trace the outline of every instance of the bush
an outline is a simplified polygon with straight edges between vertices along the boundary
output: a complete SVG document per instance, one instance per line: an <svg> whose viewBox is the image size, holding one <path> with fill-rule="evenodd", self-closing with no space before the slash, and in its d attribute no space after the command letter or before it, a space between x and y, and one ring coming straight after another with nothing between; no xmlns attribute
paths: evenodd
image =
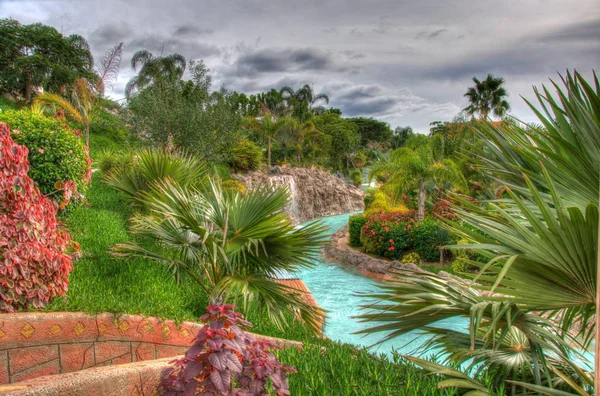
<svg viewBox="0 0 600 396"><path fill-rule="evenodd" d="M404 251L412 247L410 227L414 220L414 212L397 212L395 213L386 213L379 215L375 215L367 218L366 223L362 228L360 240L366 252L393 259L400 259Z"/></svg>
<svg viewBox="0 0 600 396"><path fill-rule="evenodd" d="M386 213L391 212L407 212L410 210L404 205L393 206L391 200L385 192L379 189L375 190L368 206L369 207L365 206L365 216L369 217L373 215Z"/></svg>
<svg viewBox="0 0 600 396"><path fill-rule="evenodd" d="M417 251L425 262L437 262L440 258L440 246L442 246L454 243L452 236L449 232L441 228L439 222L429 218L414 224L412 228L412 236L415 250Z"/></svg>
<svg viewBox="0 0 600 396"><path fill-rule="evenodd" d="M374 195L376 190L373 188L369 188L365 191L364 200L363 198L365 209L366 211L370 206L374 200Z"/></svg>
<svg viewBox="0 0 600 396"><path fill-rule="evenodd" d="M128 134L127 130L120 119L116 116L105 110L99 110L101 111L95 112L90 124L90 133L93 134L106 136L116 143L124 144L127 142Z"/></svg>
<svg viewBox="0 0 600 396"><path fill-rule="evenodd" d="M247 190L245 186L240 182L236 180L230 179L231 180L226 180L222 182L222 188L224 192L229 192L233 194L239 193L243 195L247 193Z"/></svg>
<svg viewBox="0 0 600 396"><path fill-rule="evenodd" d="M72 181L76 184L78 192L84 193L91 178L91 159L83 142L73 131L59 120L45 117L27 110L9 111L0 113L0 122L6 122L12 130L11 136L17 144L26 146L29 152L30 176L41 193L46 195L56 192L56 183Z"/></svg>
<svg viewBox="0 0 600 396"><path fill-rule="evenodd" d="M0 170L0 216L0 259L2 263L0 274L0 310L7 312L23 309L42 308L53 298L64 294L68 287L68 276L73 267L67 250L72 246L71 237L67 232L61 230L56 217L57 205L42 194L28 175L29 167L27 158L28 152L27 147L15 144L6 124L0 123Z"/></svg>
<svg viewBox="0 0 600 396"><path fill-rule="evenodd" d="M267 388L273 389L277 395L289 395L287 373L296 371L291 367L283 365L269 350L280 349L268 341L259 341L242 330L253 325L249 322L244 320L241 314L233 311L233 305L213 305L207 307L207 313L200 318L205 324L199 331L194 343L188 350L183 358L175 360L173 366L165 371L166 378L161 385L165 394L182 395L208 394L213 395L267 395Z"/></svg>
<svg viewBox="0 0 600 396"><path fill-rule="evenodd" d="M366 218L362 215L355 215L349 217L349 242L350 246L359 247L361 246L361 230L363 226L364 226L366 222Z"/></svg>
<svg viewBox="0 0 600 396"><path fill-rule="evenodd" d="M363 182L361 170L355 169L351 171L349 176L352 183L355 187L359 187L362 183Z"/></svg>
<svg viewBox="0 0 600 396"><path fill-rule="evenodd" d="M419 265L421 262L421 258L419 254L415 252L410 253L406 254L402 257L402 258L401 262L406 264L407 263L411 263Z"/></svg>
<svg viewBox="0 0 600 396"><path fill-rule="evenodd" d="M107 177L114 172L124 171L132 168L135 164L135 156L133 151L118 151L109 149L101 151L97 158L96 163L99 169L105 177Z"/></svg>
<svg viewBox="0 0 600 396"><path fill-rule="evenodd" d="M242 140L234 146L231 152L231 157L230 164L234 171L249 171L258 169L263 161L263 156L262 149L255 143L248 140Z"/></svg>

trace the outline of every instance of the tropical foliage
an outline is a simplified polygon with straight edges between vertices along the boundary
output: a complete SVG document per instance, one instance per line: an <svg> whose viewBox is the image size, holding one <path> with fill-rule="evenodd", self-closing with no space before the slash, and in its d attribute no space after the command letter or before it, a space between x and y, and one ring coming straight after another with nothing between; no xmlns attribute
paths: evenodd
<svg viewBox="0 0 600 396"><path fill-rule="evenodd" d="M7 312L30 308L37 309L43 308L50 300L65 293L68 286L69 273L73 268L69 250L75 247L68 232L62 230L56 216L57 209L56 204L42 194L28 175L29 165L27 157L28 149L24 146L16 144L11 137L7 124L0 122L0 200L0 222L2 226L0 230L0 258L3 264L0 279L0 311Z"/></svg>
<svg viewBox="0 0 600 396"><path fill-rule="evenodd" d="M494 136L481 156L484 170L504 186L506 198L475 205L457 196L455 209L462 221L448 223L448 229L475 242L455 248L473 249L488 256L488 264L471 263L482 268L475 285L411 273L402 273L402 282L391 282L381 288L381 292L371 296L375 301L361 319L378 321L378 325L365 331L386 332L386 340L418 328L434 336L429 345L445 352L446 363L465 364L466 374L418 359L410 359L427 369L454 378L440 383L440 387L455 386L470 389L476 394L487 394L487 389L472 377L486 369L496 385L503 386L512 394L526 390L548 394L562 394L558 391L587 395L593 385L591 373L578 363L580 350L588 346L595 330L596 280L598 249L598 179L564 165L573 163L586 164L597 172L599 167L600 129L600 85L596 77L592 86L575 72L563 79L564 89L554 83L558 100L545 88L536 94L542 111L529 104L547 129L533 128L524 129L512 124L501 127L480 125L476 132L483 136ZM468 321L467 333L441 329L434 321L464 316ZM529 164L541 172L533 176Z"/></svg>
<svg viewBox="0 0 600 396"><path fill-rule="evenodd" d="M507 111L511 109L506 97L508 96L507 92L503 86L504 82L504 78L498 77L488 74L486 78L482 81L473 76L474 86L468 89L464 96L468 99L470 104L464 110L469 115L479 114L481 119L487 119L490 113L500 118L504 117Z"/></svg>

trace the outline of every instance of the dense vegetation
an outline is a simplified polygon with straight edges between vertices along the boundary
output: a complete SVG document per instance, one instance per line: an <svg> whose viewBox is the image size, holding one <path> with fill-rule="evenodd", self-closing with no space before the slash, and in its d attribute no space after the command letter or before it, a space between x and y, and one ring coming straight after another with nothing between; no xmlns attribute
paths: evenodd
<svg viewBox="0 0 600 396"><path fill-rule="evenodd" d="M118 104L105 97L120 68L123 43L117 44L96 64L85 39L76 35L65 37L52 28L39 24L24 26L13 20L1 19L0 30L0 121L10 124L2 127L3 178L0 193L4 227L0 253L4 267L0 281L1 310L33 309L124 312L195 321L209 304L213 317L227 303L235 303L259 333L303 341L305 350L288 349L276 352L277 358L299 371L295 374L279 365L266 346L240 350L228 368L213 359L209 369L214 386L222 391L230 370L253 375L249 366L237 365L254 354L274 366L272 372L260 374L260 387L287 389L282 372L290 372L289 390L294 394L456 394L464 390L476 395L532 393L592 395L592 372L576 364L580 351L591 345L595 328L600 150L600 82L587 83L578 73L568 73L554 98L549 88L536 93L540 106L529 105L541 124L528 125L506 115L510 109L503 79L489 75L467 90L468 107L451 122L432 121L429 135L415 134L409 126L392 129L387 123L371 118L346 118L339 109L327 108L329 97L307 85L277 89L252 95L220 89L213 92L211 74L203 62L187 61L181 53L157 56L145 50L136 52L130 64L136 73L127 86L125 103ZM476 282L405 270L370 297L360 316L387 340L417 329L432 337L426 347L435 358L383 357L317 337L325 312L306 303L300 293L274 281L276 273L307 267L326 239L319 223L295 228L283 210L289 197L285 190L247 189L232 177L232 172L270 171L273 165L316 166L344 175L352 183L374 182L365 195L365 213L349 218L350 245L369 254L418 265L428 270L448 269ZM208 381L208 373L189 361L206 357L196 347L193 359L180 362L196 376L174 376L172 387ZM470 322L464 332L439 327L439 319L465 317ZM211 344L212 353L234 356L235 345ZM90 153L99 172L92 177Z"/></svg>

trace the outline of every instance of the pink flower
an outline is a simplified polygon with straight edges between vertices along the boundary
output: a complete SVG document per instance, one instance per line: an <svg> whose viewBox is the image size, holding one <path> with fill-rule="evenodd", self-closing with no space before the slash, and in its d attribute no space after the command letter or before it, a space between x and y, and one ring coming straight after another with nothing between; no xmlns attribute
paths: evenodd
<svg viewBox="0 0 600 396"><path fill-rule="evenodd" d="M38 152L41 154L44 154L45 150L44 152L44 149L40 148L39 150L38 148Z"/></svg>
<svg viewBox="0 0 600 396"><path fill-rule="evenodd" d="M72 154L74 152L72 150L68 150L68 154Z"/></svg>

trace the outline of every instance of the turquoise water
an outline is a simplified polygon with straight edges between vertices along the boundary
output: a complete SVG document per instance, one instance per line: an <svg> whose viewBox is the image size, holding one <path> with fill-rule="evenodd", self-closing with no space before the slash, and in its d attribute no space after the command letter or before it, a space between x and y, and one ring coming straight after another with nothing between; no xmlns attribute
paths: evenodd
<svg viewBox="0 0 600 396"><path fill-rule="evenodd" d="M372 324L362 323L351 317L360 313L358 307L366 301L355 293L367 292L376 290L377 282L366 277L355 274L319 256L315 260L315 267L299 271L297 275L303 280L312 293L319 305L327 311L327 319L324 329L324 334L330 339L361 346L369 346L374 344L382 338L384 334L357 335L352 333L372 326ZM373 352L390 354L394 349L403 354L412 353L426 341L429 337L413 332L386 342L372 348ZM348 223L349 213L320 219L329 227L329 233L333 234ZM459 319L441 321L446 328L464 331L467 321Z"/></svg>
<svg viewBox="0 0 600 396"><path fill-rule="evenodd" d="M319 305L327 311L327 319L324 329L324 334L331 339L360 346L370 346L376 343L386 335L382 333L366 335L358 335L352 333L373 326L368 323L362 323L351 317L360 313L359 306L367 301L354 293L362 293L376 290L378 282L364 276L358 275L331 262L319 255L314 261L315 267L299 271L297 275L305 282ZM393 350L403 354L420 355L415 351L428 340L429 336L412 332L381 344L372 348L372 352L385 353L389 356ZM336 232L348 223L348 218L351 214L340 215L322 218L322 222L328 226L330 235ZM439 326L449 329L465 332L469 321L463 318L455 318L438 322ZM574 358L582 367L592 368L594 359L592 353L584 352L584 361Z"/></svg>

